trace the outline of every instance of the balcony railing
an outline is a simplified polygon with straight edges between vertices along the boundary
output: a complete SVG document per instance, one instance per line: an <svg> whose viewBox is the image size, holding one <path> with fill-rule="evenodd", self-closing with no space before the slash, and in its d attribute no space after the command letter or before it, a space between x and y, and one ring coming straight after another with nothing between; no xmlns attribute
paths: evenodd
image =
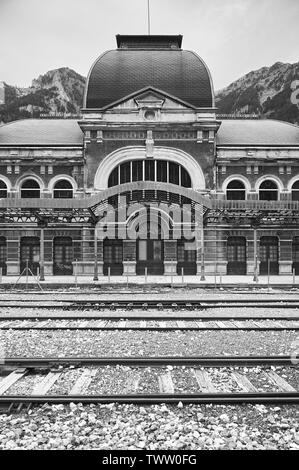
<svg viewBox="0 0 299 470"><path fill-rule="evenodd" d="M212 208L215 209L240 210L271 210L275 211L280 210L299 210L299 201L287 201L289 200L279 201L243 200L234 200L216 199L212 199Z"/></svg>

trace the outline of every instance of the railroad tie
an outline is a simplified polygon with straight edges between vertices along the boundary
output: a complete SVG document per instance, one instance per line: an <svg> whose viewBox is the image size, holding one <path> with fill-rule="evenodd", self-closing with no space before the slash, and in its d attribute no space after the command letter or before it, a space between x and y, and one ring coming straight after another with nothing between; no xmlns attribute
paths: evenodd
<svg viewBox="0 0 299 470"><path fill-rule="evenodd" d="M209 374L204 370L195 369L194 371L195 377L200 388L202 393L216 393L217 391L211 381Z"/></svg>
<svg viewBox="0 0 299 470"><path fill-rule="evenodd" d="M157 322L159 323L159 327L162 328L166 328L166 322L162 321Z"/></svg>
<svg viewBox="0 0 299 470"><path fill-rule="evenodd" d="M220 328L225 329L225 328L229 328L229 324L228 326L225 322L219 321L215 321L216 325Z"/></svg>
<svg viewBox="0 0 299 470"><path fill-rule="evenodd" d="M129 376L125 384L125 393L131 393L136 394L138 390L140 377L133 376Z"/></svg>
<svg viewBox="0 0 299 470"><path fill-rule="evenodd" d="M0 383L0 395L3 395L9 388L26 374L27 370L28 369L21 368L23 369L17 369L9 374L8 376L4 377Z"/></svg>
<svg viewBox="0 0 299 470"><path fill-rule="evenodd" d="M77 380L69 393L69 395L77 395L83 393L89 386L92 380L95 376L97 373L97 369L86 369L88 370L84 370Z"/></svg>
<svg viewBox="0 0 299 470"><path fill-rule="evenodd" d="M127 323L127 321L125 320L120 320L117 325L118 328L125 328Z"/></svg>
<svg viewBox="0 0 299 470"><path fill-rule="evenodd" d="M57 381L61 374L61 372L55 371L51 372L49 372L40 382L35 385L31 394L32 395L45 395L48 391L55 383Z"/></svg>
<svg viewBox="0 0 299 470"><path fill-rule="evenodd" d="M142 320L141 320L140 323L140 327L142 328L146 328L146 324L147 326L146 321Z"/></svg>
<svg viewBox="0 0 299 470"><path fill-rule="evenodd" d="M279 387L282 391L291 392L296 392L296 389L292 386L285 380L281 377L275 372L271 370L272 371L266 372L265 373L266 375L273 384Z"/></svg>
<svg viewBox="0 0 299 470"><path fill-rule="evenodd" d="M203 329L209 328L208 327L207 322L205 321L197 321L196 323L198 327L198 328Z"/></svg>
<svg viewBox="0 0 299 470"><path fill-rule="evenodd" d="M242 390L248 393L254 393L258 392L258 391L250 381L246 377L241 374L240 374L237 372L232 372L232 376L235 381Z"/></svg>
<svg viewBox="0 0 299 470"><path fill-rule="evenodd" d="M98 320L100 321L96 321L95 325L97 328L101 328L107 325L108 321Z"/></svg>
<svg viewBox="0 0 299 470"><path fill-rule="evenodd" d="M171 372L169 371L168 370L165 374L159 375L158 379L160 392L161 393L173 394L174 392L174 385L172 379Z"/></svg>
<svg viewBox="0 0 299 470"><path fill-rule="evenodd" d="M178 321L176 322L178 327L181 328L186 328L186 323L183 321Z"/></svg>

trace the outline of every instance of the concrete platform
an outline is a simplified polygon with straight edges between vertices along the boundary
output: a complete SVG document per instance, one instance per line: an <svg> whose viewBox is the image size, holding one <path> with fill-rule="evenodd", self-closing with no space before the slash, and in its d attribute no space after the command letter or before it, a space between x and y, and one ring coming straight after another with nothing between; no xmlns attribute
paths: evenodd
<svg viewBox="0 0 299 470"><path fill-rule="evenodd" d="M47 276L44 281L40 282L40 285L45 288L81 287L90 288L109 286L153 286L194 287L207 289L216 288L267 288L268 286L272 288L284 288L299 289L299 276L294 277L292 276L270 276L269 281L267 276L260 276L257 283L254 281L252 276L207 276L205 281L201 281L199 276L184 276L184 278L178 275L174 276L148 276L146 280L144 276L111 276L110 279L106 276L99 277L98 281L94 281L92 276L78 276L77 279L73 276ZM18 281L18 276L3 276L0 283L0 289L11 288L16 284L16 287L26 287L26 277L21 277ZM36 280L32 277L28 277L28 286L33 287L34 285L38 287Z"/></svg>

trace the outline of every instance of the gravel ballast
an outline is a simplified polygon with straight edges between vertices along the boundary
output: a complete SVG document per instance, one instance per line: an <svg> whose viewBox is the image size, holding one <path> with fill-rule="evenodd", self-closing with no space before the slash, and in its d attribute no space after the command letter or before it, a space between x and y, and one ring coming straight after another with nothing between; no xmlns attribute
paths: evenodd
<svg viewBox="0 0 299 470"><path fill-rule="evenodd" d="M144 406L111 404L107 405L85 405L73 403L69 405L47 405L36 407L28 412L22 412L18 415L0 415L0 449L126 449L133 450L143 449L158 450L243 449L256 450L261 449L299 449L298 408L292 405L276 406L252 405L225 406L221 405L163 405Z"/></svg>
<svg viewBox="0 0 299 470"><path fill-rule="evenodd" d="M72 330L45 331L31 330L26 331L14 330L7 330L2 335L3 348L6 357L22 357L109 356L113 357L128 356L189 356L198 355L202 356L227 355L290 355L298 334L294 331L227 331L223 330L205 331L132 331L88 331Z"/></svg>

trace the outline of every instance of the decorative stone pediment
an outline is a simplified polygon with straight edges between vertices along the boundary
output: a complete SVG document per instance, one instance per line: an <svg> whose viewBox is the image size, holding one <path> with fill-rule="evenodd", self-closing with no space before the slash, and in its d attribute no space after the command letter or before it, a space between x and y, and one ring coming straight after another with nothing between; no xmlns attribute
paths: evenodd
<svg viewBox="0 0 299 470"><path fill-rule="evenodd" d="M150 88L145 90L141 90L133 95L129 96L111 106L108 110L132 110L153 109L157 110L178 109L193 109L186 103L184 103L174 97L171 97L159 90L155 90L154 88Z"/></svg>

